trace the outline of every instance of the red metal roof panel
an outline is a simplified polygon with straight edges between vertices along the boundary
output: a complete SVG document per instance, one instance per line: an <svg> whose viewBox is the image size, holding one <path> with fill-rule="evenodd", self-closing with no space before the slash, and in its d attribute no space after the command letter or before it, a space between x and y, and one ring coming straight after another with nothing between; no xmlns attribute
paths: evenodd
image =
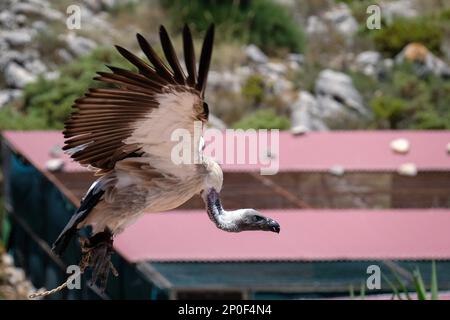
<svg viewBox="0 0 450 320"><path fill-rule="evenodd" d="M377 210L350 209L348 210L282 210L265 210L263 213L277 220L281 226L280 234L268 232L257 232L227 233L216 228L203 211L177 211L146 214L115 239L115 249L128 260L134 262L146 260L161 261L241 261L264 260L345 260L410 259L414 260L427 259L450 259L450 209L427 209Z"/></svg>

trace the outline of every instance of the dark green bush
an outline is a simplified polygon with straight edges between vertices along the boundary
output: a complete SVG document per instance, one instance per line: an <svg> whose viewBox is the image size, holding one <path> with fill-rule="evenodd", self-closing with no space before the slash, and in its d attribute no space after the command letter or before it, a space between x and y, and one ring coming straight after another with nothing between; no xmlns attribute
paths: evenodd
<svg viewBox="0 0 450 320"><path fill-rule="evenodd" d="M194 1L172 0L161 0L161 4L168 11L171 18L172 24L175 28L179 29L186 23L194 27L196 31L204 32L212 22L215 24L218 30L218 38L221 40L232 40L236 39L248 43L254 43L265 51L271 53L279 53L282 48L295 52L301 52L304 48L304 36L299 26L294 20L286 8L279 4L269 0L212 0Z"/></svg>
<svg viewBox="0 0 450 320"><path fill-rule="evenodd" d="M238 129L279 129L284 130L289 129L290 125L289 119L283 116L278 116L273 109L261 109L243 118L237 122L232 125L233 128Z"/></svg>
<svg viewBox="0 0 450 320"><path fill-rule="evenodd" d="M445 129L450 128L450 110L448 107L450 104L450 81L433 75L429 75L425 77L419 77L416 72L413 66L408 64L395 67L390 73L388 77L378 81L378 80L358 74L352 74L352 78L359 89L364 88L361 92L364 96L365 100L371 107L375 118L374 127L383 129L385 128L398 129ZM369 87L377 89L371 91Z"/></svg>
<svg viewBox="0 0 450 320"><path fill-rule="evenodd" d="M264 81L261 76L257 75L251 75L246 81L243 86L241 90L243 96L253 105L258 105L263 101L264 97Z"/></svg>
<svg viewBox="0 0 450 320"><path fill-rule="evenodd" d="M440 48L444 33L442 27L436 19L425 17L417 19L397 19L391 24L383 27L379 30L372 30L373 37L375 45L378 50L391 56L393 56L400 52L406 45L412 42L418 42L423 44L430 50L436 53L440 53Z"/></svg>

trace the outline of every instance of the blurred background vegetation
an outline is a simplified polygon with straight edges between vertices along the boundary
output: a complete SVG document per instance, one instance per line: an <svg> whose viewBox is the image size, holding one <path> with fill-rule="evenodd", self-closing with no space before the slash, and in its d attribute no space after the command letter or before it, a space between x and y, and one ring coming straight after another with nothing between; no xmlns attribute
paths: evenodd
<svg viewBox="0 0 450 320"><path fill-rule="evenodd" d="M239 76L236 82L224 87L210 75L209 102L212 111L228 125L237 128L274 128L287 129L292 126L290 116L300 90L311 92L318 98L317 80L322 70L331 69L348 74L362 99L362 103L369 116L355 119L336 116L324 121L328 128L413 129L450 129L450 82L448 77L424 71L422 66L414 61L396 61L399 54L409 43L419 43L446 64L449 58L450 10L445 1L433 0L427 2L415 1L417 14L412 17L396 17L390 21L383 16L381 30L369 30L365 27L367 6L377 1L364 1L300 0L296 1L254 0L216 0L188 1L175 0L143 1L134 0L103 8L92 14L101 14L113 32L107 35L100 30L83 28L77 32L78 36L87 37L96 43L96 49L65 62L57 53L68 44L61 39L61 33L67 32L62 24L54 21L36 33L30 45L41 54L42 60L50 69L58 72L58 77L37 76L36 80L25 85L20 98L8 103L0 109L0 129L61 129L75 99L83 95L86 89L100 85L92 80L96 71L105 70L104 64L130 67L113 49L113 44L121 44L139 53L133 34L142 31L156 47L158 24L167 24L174 37L178 53L182 54L180 30L186 22L195 31L197 50L206 29L212 23L216 24L216 43L212 68L219 80L228 72L229 77ZM388 69L369 74L354 66L355 56L364 51L377 51L383 60L393 63ZM353 34L338 32L331 15L342 4L357 23L357 32ZM256 67L246 49L248 44L257 45L266 60ZM327 29L326 33L318 33L319 27L311 33L311 17L317 17ZM54 4L55 9L64 12L69 0ZM0 74L1 87L8 85L5 74ZM292 66L293 54L298 58L297 65ZM335 97L339 103L343 97Z"/></svg>

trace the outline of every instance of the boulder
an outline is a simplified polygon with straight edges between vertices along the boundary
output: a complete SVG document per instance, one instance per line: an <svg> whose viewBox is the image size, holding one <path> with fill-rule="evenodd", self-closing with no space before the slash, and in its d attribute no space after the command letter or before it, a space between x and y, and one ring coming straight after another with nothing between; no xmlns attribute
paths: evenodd
<svg viewBox="0 0 450 320"><path fill-rule="evenodd" d="M378 74L379 70L379 68L382 57L380 53L376 51L366 51L359 53L356 57L355 62L357 70L358 70L365 74L366 75L372 76Z"/></svg>
<svg viewBox="0 0 450 320"><path fill-rule="evenodd" d="M397 17L411 18L419 16L418 11L415 6L415 0L396 0L394 1L384 1L380 3L381 10L383 14L383 17L389 25Z"/></svg>
<svg viewBox="0 0 450 320"><path fill-rule="evenodd" d="M298 93L297 100L290 106L291 116L291 130L294 134L298 134L303 133L307 131L324 130L328 129L324 122L322 121L318 103L315 97L310 93L306 91L301 91Z"/></svg>
<svg viewBox="0 0 450 320"><path fill-rule="evenodd" d="M15 88L22 88L27 84L34 81L36 78L34 75L18 64L14 62L12 62L7 65L5 69L4 76L7 84L12 87Z"/></svg>
<svg viewBox="0 0 450 320"><path fill-rule="evenodd" d="M264 64L268 62L268 58L256 45L252 44L249 44L245 49L245 53L248 59L253 62L257 63Z"/></svg>
<svg viewBox="0 0 450 320"><path fill-rule="evenodd" d="M12 101L20 97L22 93L22 91L18 89L8 89L4 90L0 90L0 108Z"/></svg>
<svg viewBox="0 0 450 320"><path fill-rule="evenodd" d="M70 32L66 35L62 37L67 44L68 48L70 51L72 53L76 56L80 56L85 55L87 54L97 46L95 42L93 40L80 36L76 35L74 32Z"/></svg>
<svg viewBox="0 0 450 320"><path fill-rule="evenodd" d="M0 39L2 39L7 42L10 46L19 46L29 44L32 40L33 37L35 33L35 31L31 29L18 29L16 30L10 30L2 31L0 34Z"/></svg>
<svg viewBox="0 0 450 320"><path fill-rule="evenodd" d="M356 20L352 15L350 8L344 3L340 3L340 4L325 12L323 16L328 21L335 27L338 32L346 36L351 36L358 31L358 24Z"/></svg>
<svg viewBox="0 0 450 320"><path fill-rule="evenodd" d="M321 71L315 84L315 92L319 103L319 107L323 110L325 116L332 116L337 111L341 111L345 112L349 111L358 113L360 115L367 115L367 111L363 104L363 101L361 96L354 86L351 78L347 74L327 69L325 70Z"/></svg>
<svg viewBox="0 0 450 320"><path fill-rule="evenodd" d="M307 20L306 33L309 35L323 34L327 32L328 30L327 25L318 16L312 15L313 16L309 16Z"/></svg>

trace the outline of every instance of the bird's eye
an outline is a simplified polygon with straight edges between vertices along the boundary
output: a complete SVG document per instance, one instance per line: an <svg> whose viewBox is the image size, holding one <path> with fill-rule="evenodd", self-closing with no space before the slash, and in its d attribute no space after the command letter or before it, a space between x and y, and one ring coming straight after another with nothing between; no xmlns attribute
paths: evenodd
<svg viewBox="0 0 450 320"><path fill-rule="evenodd" d="M256 215L255 214L252 218L254 222L259 222L264 220L265 218L261 216Z"/></svg>

